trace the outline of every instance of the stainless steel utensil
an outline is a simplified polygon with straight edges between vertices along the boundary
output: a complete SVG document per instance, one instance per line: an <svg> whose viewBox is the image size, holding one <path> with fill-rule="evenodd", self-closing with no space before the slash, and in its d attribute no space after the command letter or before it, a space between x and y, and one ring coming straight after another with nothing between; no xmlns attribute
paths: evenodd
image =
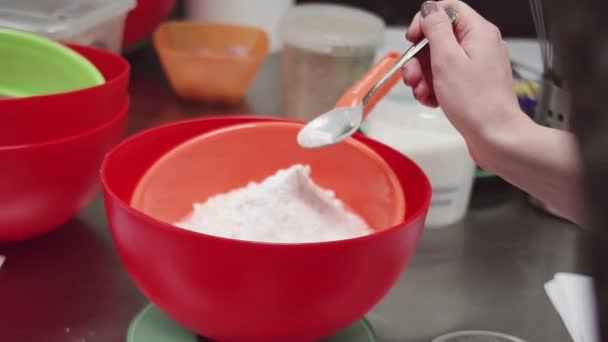
<svg viewBox="0 0 608 342"><path fill-rule="evenodd" d="M570 130L571 115L570 110L570 94L568 88L562 81L560 73L560 61L555 58L553 45L551 41L550 27L545 19L545 7L542 0L530 0L530 4L532 15L540 46L543 60L543 67L541 91L535 115L535 121L539 124L557 129ZM560 218L564 218L561 213L539 199L529 195L529 202L534 206L548 213Z"/></svg>
<svg viewBox="0 0 608 342"><path fill-rule="evenodd" d="M428 39L424 37L421 41L411 46L375 84L369 89L364 97L359 103L345 107L337 107L317 117L308 123L298 134L298 142L302 147L311 148L316 148L321 147L339 142L356 132L364 119L364 107L377 92L384 87L391 78L413 57L428 44ZM453 24L457 17L458 13L455 8L445 9Z"/></svg>
<svg viewBox="0 0 608 342"><path fill-rule="evenodd" d="M552 68L554 55L553 50L553 46L550 40L549 34L549 30L545 18L543 0L530 0L531 11L541 50L542 57L545 70L549 70Z"/></svg>

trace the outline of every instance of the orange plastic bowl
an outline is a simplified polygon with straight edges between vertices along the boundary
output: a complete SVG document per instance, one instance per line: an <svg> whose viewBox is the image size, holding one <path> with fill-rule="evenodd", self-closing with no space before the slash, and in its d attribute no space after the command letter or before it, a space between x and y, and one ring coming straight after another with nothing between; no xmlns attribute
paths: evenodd
<svg viewBox="0 0 608 342"><path fill-rule="evenodd" d="M422 230L431 195L430 185L425 175L412 161L387 146L358 135L355 139L321 150L300 149L296 143L296 134L301 124L278 119L249 117L226 117L192 120L155 128L129 138L109 153L102 167L105 203L114 241L127 270L144 293L174 319L200 334L219 341L311 341L328 336L363 316L388 292L406 266ZM189 212L193 201L200 201L211 195L263 178L293 163L311 164L313 178L322 186L336 190L337 195L366 219L378 231L368 236L339 241L297 244L278 244L242 241L205 235L174 227L168 224Z"/></svg>
<svg viewBox="0 0 608 342"><path fill-rule="evenodd" d="M234 103L242 99L254 78L269 49L269 39L267 33L259 28L235 25L191 22L165 22L154 32L154 44L166 74L175 92L184 98L218 102Z"/></svg>
<svg viewBox="0 0 608 342"><path fill-rule="evenodd" d="M124 100L121 109L114 113L114 117L102 125L79 134L43 143L12 146L0 146L0 162L2 173L0 180L0 202L2 206L0 213L0 242L19 240L43 234L56 228L71 218L91 200L97 189L98 181L98 172L105 153L122 138L125 126L128 108L128 100Z"/></svg>

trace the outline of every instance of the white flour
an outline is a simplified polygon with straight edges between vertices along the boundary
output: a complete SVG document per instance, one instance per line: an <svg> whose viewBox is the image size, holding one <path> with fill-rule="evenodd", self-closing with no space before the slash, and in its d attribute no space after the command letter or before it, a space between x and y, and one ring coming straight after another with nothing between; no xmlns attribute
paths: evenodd
<svg viewBox="0 0 608 342"><path fill-rule="evenodd" d="M298 164L278 172L259 183L252 182L245 187L211 197L205 203L195 203L193 212L185 219L174 224L179 227L211 235L251 241L289 243L318 242L345 239L370 234L372 230L363 219L345 207L332 191L323 189L316 185L310 177L310 167Z"/></svg>

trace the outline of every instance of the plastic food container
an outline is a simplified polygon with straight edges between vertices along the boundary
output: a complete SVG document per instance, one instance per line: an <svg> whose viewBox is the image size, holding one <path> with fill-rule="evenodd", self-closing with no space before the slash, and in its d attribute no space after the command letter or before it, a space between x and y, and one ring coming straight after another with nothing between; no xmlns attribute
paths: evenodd
<svg viewBox="0 0 608 342"><path fill-rule="evenodd" d="M367 71L372 64L376 50L382 42L384 31L384 23L380 18L368 12L354 8L327 4L312 4L293 7L283 17L279 25L280 36L283 44L282 59L283 107L287 116L303 120L309 120L334 107L340 96Z"/></svg>
<svg viewBox="0 0 608 342"><path fill-rule="evenodd" d="M159 27L154 35L154 45L160 58L162 65L175 92L184 98L217 102L235 103L242 99L254 78L268 51L269 45L268 35L261 29L254 27L236 25L187 22L166 22Z"/></svg>
<svg viewBox="0 0 608 342"><path fill-rule="evenodd" d="M135 0L43 0L23 0L19 1L4 1L0 3L0 27L6 27L29 32L55 39L79 44L104 48L118 53L121 49L125 19L128 12L135 7Z"/></svg>
<svg viewBox="0 0 608 342"><path fill-rule="evenodd" d="M488 331L461 331L447 334L434 339L430 342L527 342L519 338L509 335L501 333Z"/></svg>
<svg viewBox="0 0 608 342"><path fill-rule="evenodd" d="M416 103L399 103L386 99L379 103L365 122L365 133L372 138L384 143L398 150L415 161L424 171L430 179L433 191L431 204L427 218L426 228L441 228L457 222L463 218L467 211L475 173L475 164L470 155L466 144L463 138L449 122L441 111L430 109Z"/></svg>
<svg viewBox="0 0 608 342"><path fill-rule="evenodd" d="M269 34L271 41L270 52L275 52L279 50L280 46L280 42L278 34L278 25L281 18L286 12L290 8L294 5L295 0L259 0L255 1L247 0L185 0L185 15L187 19L202 22L216 22L254 26L262 28Z"/></svg>

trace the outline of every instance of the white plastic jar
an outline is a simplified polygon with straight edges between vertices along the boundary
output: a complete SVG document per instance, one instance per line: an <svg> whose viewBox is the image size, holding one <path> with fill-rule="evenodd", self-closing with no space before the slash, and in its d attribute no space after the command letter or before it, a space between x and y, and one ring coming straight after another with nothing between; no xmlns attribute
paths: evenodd
<svg viewBox="0 0 608 342"><path fill-rule="evenodd" d="M283 109L286 116L304 120L309 120L334 107L340 96L367 71L373 62L376 50L381 43L383 38L384 22L378 16L356 8L327 4L307 4L291 8L280 21L279 30L282 43L281 71L283 95Z"/></svg>
<svg viewBox="0 0 608 342"><path fill-rule="evenodd" d="M270 51L272 53L278 51L280 47L280 42L278 34L278 25L281 18L286 12L290 8L295 4L295 0L258 0L254 1L250 0L186 0L184 5L185 7L185 17L189 20L204 22L217 22L258 27L263 29L269 34L271 42Z"/></svg>
<svg viewBox="0 0 608 342"><path fill-rule="evenodd" d="M401 103L385 98L376 107L365 122L365 133L370 137L394 148L413 160L423 169L432 184L432 199L425 227L432 228L444 227L459 221L464 217L468 208L475 172L475 164L462 137L446 118L441 110L430 109L413 102Z"/></svg>

